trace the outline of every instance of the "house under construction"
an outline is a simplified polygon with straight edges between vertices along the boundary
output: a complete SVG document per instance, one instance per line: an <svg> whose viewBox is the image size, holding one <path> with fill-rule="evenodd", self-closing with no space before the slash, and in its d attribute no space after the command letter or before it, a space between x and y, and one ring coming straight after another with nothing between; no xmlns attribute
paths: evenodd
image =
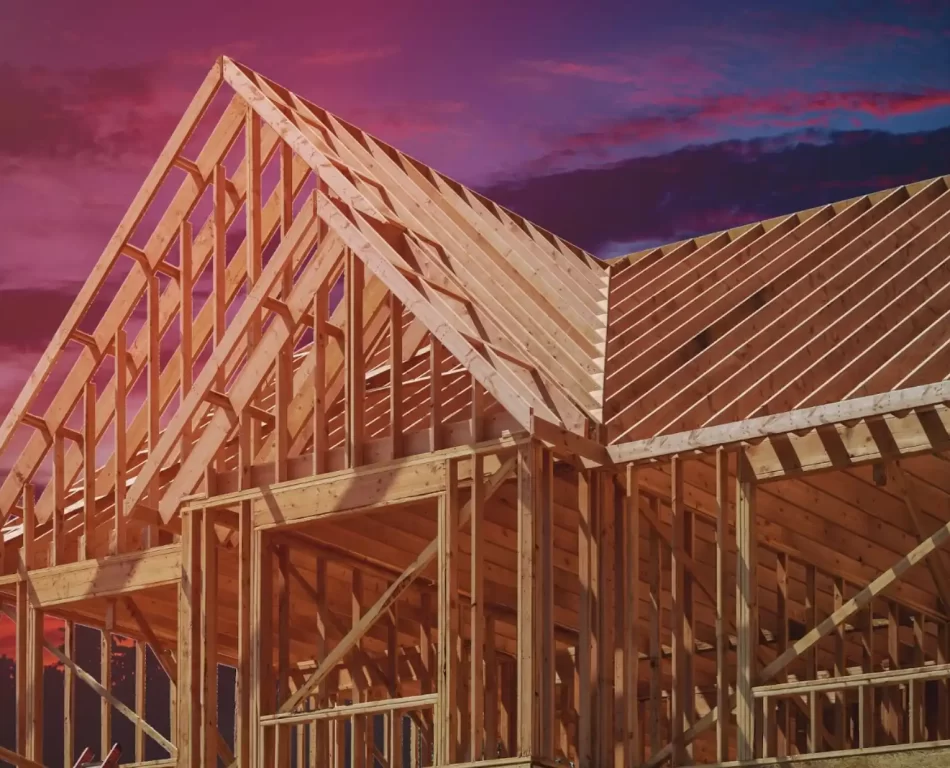
<svg viewBox="0 0 950 768"><path fill-rule="evenodd" d="M651 768L697 764L929 768L950 763L950 455L950 177L942 177L603 262L226 57L212 68L0 429L0 523L0 603L16 627L16 702L0 702L1 717L16 718L16 750L0 749L0 762L43 767L44 729L63 728L67 767L85 747L107 753L116 717L135 724L123 760L146 764L146 746L166 756L148 766L391 768L456 765ZM135 706L119 701L112 688L109 658L113 635L136 643ZM75 734L75 687L88 685L102 697L101 734ZM44 716L43 654L64 666L63 721ZM106 662L95 676L76 661L76 625L99 629ZM151 725L146 684L168 688L167 729ZM234 717L224 711L218 664L236 669ZM154 655L164 674L146 681L145 654ZM43 628L65 627L64 644L51 644Z"/></svg>

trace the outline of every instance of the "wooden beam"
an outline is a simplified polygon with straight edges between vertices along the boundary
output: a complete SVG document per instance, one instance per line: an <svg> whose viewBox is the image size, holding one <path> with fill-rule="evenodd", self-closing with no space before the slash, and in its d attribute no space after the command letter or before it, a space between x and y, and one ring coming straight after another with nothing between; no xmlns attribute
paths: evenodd
<svg viewBox="0 0 950 768"><path fill-rule="evenodd" d="M444 396L443 389L443 348L435 335L430 334L429 369L429 396L430 400L429 417L429 452L435 452L443 447L442 442L443 417L442 400Z"/></svg>
<svg viewBox="0 0 950 768"><path fill-rule="evenodd" d="M484 686L485 690L484 699L485 703L484 726L484 753L488 756L496 756L499 740L499 729L498 725L500 700L499 693L499 669L496 651L495 617L491 613L486 618L484 633L484 641L485 651L484 655L485 671Z"/></svg>
<svg viewBox="0 0 950 768"><path fill-rule="evenodd" d="M251 668L253 655L252 644L255 628L253 621L252 552L253 522L250 501L239 502L238 548L238 662L236 674L236 714L235 751L242 766L254 763L251 751L252 709L251 701L254 694L251 677ZM238 459L239 484L242 489L249 484L250 466L252 460L249 425L246 418L242 418L239 427L239 442Z"/></svg>
<svg viewBox="0 0 950 768"><path fill-rule="evenodd" d="M472 459L472 469L470 539L471 558L470 577L470 607L471 663L470 674L471 712L470 735L471 757L473 761L482 759L485 755L485 722L486 718L484 668L485 658L485 545L484 495L483 456L477 453Z"/></svg>
<svg viewBox="0 0 950 768"><path fill-rule="evenodd" d="M538 530L537 599L537 636L539 688L539 757L553 761L555 757L556 697L556 658L554 602L555 583L554 570L555 549L554 543L555 509L554 482L554 458L551 451L539 445L537 456L537 469L536 508Z"/></svg>
<svg viewBox="0 0 950 768"><path fill-rule="evenodd" d="M315 358L313 373L314 395L312 418L313 444L313 475L319 475L326 471L327 452L329 448L328 435L326 388L327 375L326 358L328 339L327 322L329 311L329 289L328 280L323 280L318 288L313 303L314 325L313 329Z"/></svg>
<svg viewBox="0 0 950 768"><path fill-rule="evenodd" d="M135 650L134 683L135 688L134 695L134 711L141 720L145 720L146 698L146 651L147 647L142 641L135 641ZM145 762L145 733L141 723L137 723L135 728L134 741L134 753L136 762Z"/></svg>
<svg viewBox="0 0 950 768"><path fill-rule="evenodd" d="M365 385L365 367L363 343L363 324L364 264L349 248L345 250L345 297L347 310L346 329L346 353L345 357L346 379L345 395L347 420L346 427L346 448L347 466L352 468L363 464L364 423L365 417L364 389Z"/></svg>
<svg viewBox="0 0 950 768"><path fill-rule="evenodd" d="M688 748L683 741L682 735L690 724L687 700L693 700L693 690L690 684L691 674L687 668L688 646L690 642L690 629L687 624L685 584L686 572L684 556L690 553L686 545L687 533L686 511L684 502L683 465L679 455L671 458L671 510L672 514L671 555L671 593L672 603L671 626L672 658L671 720L674 766L686 763L688 758Z"/></svg>
<svg viewBox="0 0 950 768"><path fill-rule="evenodd" d="M213 188L212 233L213 237L212 256L212 294L210 298L213 309L211 350L217 350L223 343L227 326L227 207L228 181L224 164L218 162L213 168ZM226 371L220 366L214 377L213 385L216 391L223 391L226 384ZM246 235L245 244L246 253L252 249L251 238ZM190 414L183 419L183 429L193 422ZM252 157L245 157L245 172L252 162ZM179 409L185 409L188 396L179 403ZM252 191L245 184L246 193ZM219 461L217 469L223 468ZM250 197L246 197L246 204L250 201ZM192 380L189 393L194 385ZM243 273L247 274L246 264Z"/></svg>
<svg viewBox="0 0 950 768"><path fill-rule="evenodd" d="M790 434L780 439L774 438L749 447L746 451L758 481L788 477L795 477L817 472L847 469L869 463L950 449L950 410L943 405L882 416L852 424L830 426L800 435Z"/></svg>
<svg viewBox="0 0 950 768"><path fill-rule="evenodd" d="M601 443L576 433L533 414L531 434L563 455L573 456L577 454L588 467L599 466L610 466L614 463L607 448Z"/></svg>
<svg viewBox="0 0 950 768"><path fill-rule="evenodd" d="M940 406L950 401L950 382L943 382L888 392L883 394L850 399L845 401L678 433L612 445L606 449L617 464L631 461L654 460L676 454L713 449L720 446L733 446L745 442L753 442L771 437L817 429L822 426L842 424L915 410L946 410Z"/></svg>
<svg viewBox="0 0 950 768"><path fill-rule="evenodd" d="M600 655L599 666L599 686L598 707L595 711L599 724L599 764L610 765L616 758L616 744L619 734L616 725L618 668L622 668L618 662L616 608L619 586L616 567L617 559L616 537L617 512L614 475L600 471L597 475L598 482L596 492L598 511L597 535L598 539L599 593L597 622Z"/></svg>
<svg viewBox="0 0 950 768"><path fill-rule="evenodd" d="M318 554L315 565L314 600L317 618L317 626L315 645L316 658L323 658L327 652L328 642L327 618L329 613L327 583L327 559ZM315 762L326 761L330 758L330 729L327 723L315 723L310 733L311 743L311 753ZM324 682L316 688L315 709L327 708L329 702L328 685Z"/></svg>
<svg viewBox="0 0 950 768"><path fill-rule="evenodd" d="M577 471L578 507L577 530L578 552L578 578L580 587L578 620L579 632L576 659L577 674L576 695L578 713L577 744L578 760L581 768L590 768L594 760L594 703L593 692L596 688L597 666L596 633L592 630L597 593L596 544L593 536L595 516L592 470L581 469Z"/></svg>
<svg viewBox="0 0 950 768"><path fill-rule="evenodd" d="M94 561L84 561L30 571L28 577L31 593L38 606L46 609L81 600L116 596L155 587L177 584L180 578L181 548L177 543L137 552L105 557Z"/></svg>
<svg viewBox="0 0 950 768"><path fill-rule="evenodd" d="M15 659L16 749L26 755L29 751L29 730L30 726L28 701L29 679L29 666L28 662L29 652L28 613L29 600L28 583L22 579L16 583L16 596L15 615L11 617L15 623Z"/></svg>
<svg viewBox="0 0 950 768"><path fill-rule="evenodd" d="M833 707L832 732L836 749L847 749L850 743L847 732L848 724L848 711L843 700L844 692L835 695ZM843 624L839 624L834 633L834 654L833 677L842 677L846 675L846 657L845 636ZM844 580L835 576L832 580L832 596L834 609L838 610L844 602Z"/></svg>
<svg viewBox="0 0 950 768"><path fill-rule="evenodd" d="M191 619L200 621L200 666L201 670L200 687L194 686L192 690L200 695L201 721L200 751L203 765L217 765L218 747L218 611L218 540L215 529L215 513L207 510L201 513L195 512L190 514L200 515L200 573L201 579L200 602L200 615Z"/></svg>
<svg viewBox="0 0 950 768"><path fill-rule="evenodd" d="M403 763L404 757L403 727L404 721L404 712L392 709L385 721L385 752L388 764L391 768L395 768ZM387 675L390 682L389 695L394 699L399 696L399 659L398 614L394 606L387 625Z"/></svg>
<svg viewBox="0 0 950 768"><path fill-rule="evenodd" d="M366 467L364 471L322 475L307 482L269 489L264 497L250 502L255 527L261 529L312 522L349 513L378 510L382 507L437 496L445 489L445 471L443 462L416 462L390 468Z"/></svg>
<svg viewBox="0 0 950 768"><path fill-rule="evenodd" d="M64 665L63 676L63 738L64 768L72 768L75 746L76 705L75 674L71 667ZM75 625L73 621L67 619L64 623L63 652L66 657L74 660L76 656L76 642Z"/></svg>
<svg viewBox="0 0 950 768"><path fill-rule="evenodd" d="M288 480L288 458L291 437L289 433L289 410L293 397L293 333L291 333L281 346L277 354L274 388L275 392L273 410L273 416L265 410L266 415L273 421L274 439L274 477L277 482ZM292 275L287 272L293 265L288 263L282 278L281 294L288 298L292 289ZM287 321L292 323L292 314Z"/></svg>
<svg viewBox="0 0 950 768"><path fill-rule="evenodd" d="M486 406L484 389L478 381L476 377L470 374L471 399L470 416L470 422L471 438L472 442L478 442L483 439L484 426L485 422L485 410Z"/></svg>
<svg viewBox="0 0 950 768"><path fill-rule="evenodd" d="M264 498L283 491L297 491L309 486L327 483L349 482L355 484L356 478L363 478L369 484L389 484L389 480L376 477L376 473L399 473L413 466L428 464L439 466L448 458L461 458L463 473L466 460L476 453L494 457L528 442L531 438L524 433L508 434L474 444L461 444L433 453L418 454L391 461L381 461L355 469L340 469L316 478L301 463L297 469L301 476L280 484L269 483L270 472L262 476L260 471L252 471L251 478L259 480L245 489L238 489L236 471L218 475L217 485L237 489L209 497L204 491L185 496L182 500L182 508L212 508L233 506L242 501L252 501ZM343 505L341 509L348 509L349 505Z"/></svg>
<svg viewBox="0 0 950 768"><path fill-rule="evenodd" d="M660 713L663 677L662 663L663 649L660 643L660 633L663 620L663 603L662 572L665 552L657 528L650 525L649 537L650 549L647 559L650 594L649 630L650 634L649 656L650 664L650 684L649 705L647 713L647 727L650 733L650 754L655 756L660 750L661 729ZM654 497L649 497L650 513L655 517L659 507L659 500ZM673 751L671 746L666 755Z"/></svg>
<svg viewBox="0 0 950 768"><path fill-rule="evenodd" d="M54 491L54 509L51 521L51 541L49 562L52 567L63 563L64 551L64 531L65 501L65 454L64 439L61 431L54 434L53 453L53 475L52 480Z"/></svg>
<svg viewBox="0 0 950 768"><path fill-rule="evenodd" d="M115 377L114 404L114 450L113 455L115 503L114 518L109 543L109 552L113 555L122 554L128 547L126 498L127 492L127 402L129 381L126 332L124 328L118 328L114 342ZM85 474L92 470L92 477L87 479L87 497L93 501L91 509L95 510L95 440L91 449L86 446L83 465ZM96 392L94 382L87 383L86 401L87 417L91 423L91 430L95 429ZM84 540L88 558L91 544L92 525L85 531ZM154 422L149 418L148 440L153 441L157 439Z"/></svg>
<svg viewBox="0 0 950 768"><path fill-rule="evenodd" d="M260 147L262 123L260 115L248 104L245 122L246 193L245 217L247 246L245 256L248 294L262 278L262 253L264 244L263 239L261 210L262 180L262 161ZM247 348L252 351L261 341L262 317L259 307L252 309L246 329ZM251 447L256 451L260 443L261 424L251 422ZM282 264L280 270L281 274L286 266ZM282 242L288 233L283 233Z"/></svg>
<svg viewBox="0 0 950 768"><path fill-rule="evenodd" d="M31 482L23 486L22 497L22 542L20 568L21 575L36 567L37 555L36 529L37 519L35 512L35 488Z"/></svg>
<svg viewBox="0 0 950 768"><path fill-rule="evenodd" d="M201 764L201 738L202 726L201 691L202 687L201 658L201 511L187 511L182 516L182 531L180 545L178 607L178 716L178 737L177 741L179 768L189 768Z"/></svg>
<svg viewBox="0 0 950 768"><path fill-rule="evenodd" d="M252 765L273 766L273 733L265 734L260 727L261 716L273 714L274 684L272 671L273 657L273 572L273 565L270 550L264 540L265 533L256 529L252 534L252 597L251 626L258 641L253 647L250 677L252 687L251 700L251 715L249 725Z"/></svg>
<svg viewBox="0 0 950 768"><path fill-rule="evenodd" d="M0 747L0 759L4 760L17 768L46 768L43 765L4 747Z"/></svg>
<svg viewBox="0 0 950 768"><path fill-rule="evenodd" d="M804 603L806 624L815 627L818 623L818 607L817 574L815 566L809 563L805 567L805 598ZM817 697L811 696L809 700L807 745L809 752L819 752L819 728L822 724L820 716ZM815 680L818 672L817 659L817 649L813 648L805 653L805 673L808 679ZM719 711L726 712L725 708Z"/></svg>
<svg viewBox="0 0 950 768"><path fill-rule="evenodd" d="M147 386L147 395L146 399L148 431L148 452L150 456L156 450L161 436L161 393L160 388L161 366L161 342L160 287L157 275L152 274L148 279L147 298L147 314L146 323L148 331ZM147 504L152 508L157 508L160 496L160 483L159 472L155 471L148 477L148 481L145 485ZM155 542L149 541L147 545L152 546Z"/></svg>
<svg viewBox="0 0 950 768"><path fill-rule="evenodd" d="M518 483L517 506L518 533L517 604L517 752L524 757L538 756L540 750L539 677L539 663L536 637L538 629L537 593L539 589L537 552L538 542L536 499L538 478L537 448L534 444L518 447Z"/></svg>
<svg viewBox="0 0 950 768"><path fill-rule="evenodd" d="M719 711L725 711L728 699L727 657L729 640L726 623L728 582L727 573L728 534L730 526L728 492L729 473L728 454L724 448L718 448L716 455L716 502L717 506L716 539L716 612L715 631L716 653L716 706ZM716 725L716 761L721 762L728 760L729 733L726 718L719 718Z"/></svg>
<svg viewBox="0 0 950 768"><path fill-rule="evenodd" d="M274 547L275 558L277 567L276 573L278 585L277 606L277 630L276 634L277 646L277 702L285 699L290 690L290 636L291 604L290 571L292 566L287 546L281 544ZM278 727L276 731L275 748L276 746L275 763L278 768L290 768L290 733L288 729Z"/></svg>
<svg viewBox="0 0 950 768"><path fill-rule="evenodd" d="M460 626L458 580L459 563L458 559L459 499L457 463L451 459L446 462L446 490L439 504L438 549L438 666L437 685L438 701L436 714L438 727L435 748L435 765L449 765L459 761L459 721L458 710L460 666L458 651Z"/></svg>
<svg viewBox="0 0 950 768"><path fill-rule="evenodd" d="M372 758L368 755L367 742L368 731L365 720L361 717L355 716L350 718L350 746L351 768L373 768ZM364 592L363 588L362 571L355 568L351 572L351 617L352 625L357 625L363 613ZM364 682L359 682L362 675L358 674L352 686L352 696L354 703L361 703L364 698L364 689L368 679ZM363 652L362 640L356 644L354 650L357 656ZM358 672L363 673L364 669Z"/></svg>
<svg viewBox="0 0 950 768"><path fill-rule="evenodd" d="M193 307L193 234L191 221L184 221L179 232L180 266L179 290L180 294L179 325L179 363L180 373L179 406L183 404L192 386L194 378ZM180 455L185 458L190 450L193 437L193 424L191 419L187 419L182 429Z"/></svg>
<svg viewBox="0 0 950 768"><path fill-rule="evenodd" d="M410 711L434 706L437 702L437 694L422 694L420 695L374 701L369 701L346 705L339 705L329 708L298 713L270 715L262 719L262 724L269 726L276 724L295 724L321 720L346 719L358 715L362 716L397 711Z"/></svg>
<svg viewBox="0 0 950 768"><path fill-rule="evenodd" d="M90 555L90 539L94 526L94 518L96 510L95 468L96 462L96 443L95 436L96 414L96 390L94 381L88 381L84 387L83 410L84 415L83 424L84 433L83 448L83 529L80 559L88 559ZM115 498L114 527L117 532L124 523L124 484L120 489L117 482ZM125 334L120 328L118 334Z"/></svg>
<svg viewBox="0 0 950 768"><path fill-rule="evenodd" d="M402 442L403 430L403 305L395 294L389 293L389 371L390 377L389 422L390 437L392 445L391 458L395 459L400 457L403 452Z"/></svg>
<svg viewBox="0 0 950 768"><path fill-rule="evenodd" d="M737 584L736 615L737 649L737 725L736 732L738 760L752 760L755 756L755 706L753 691L758 634L756 530L755 486L750 477L749 470L740 456L737 475L736 512L737 564L736 576Z"/></svg>
<svg viewBox="0 0 950 768"><path fill-rule="evenodd" d="M626 468L625 499L620 533L623 547L623 587L621 603L623 607L622 649L623 677L623 731L621 742L624 746L623 768L633 768L641 763L643 758L643 738L640 727L641 717L639 689L640 647L641 622L640 613L640 593L641 589L640 568L640 497L638 477L635 468L628 464Z"/></svg>

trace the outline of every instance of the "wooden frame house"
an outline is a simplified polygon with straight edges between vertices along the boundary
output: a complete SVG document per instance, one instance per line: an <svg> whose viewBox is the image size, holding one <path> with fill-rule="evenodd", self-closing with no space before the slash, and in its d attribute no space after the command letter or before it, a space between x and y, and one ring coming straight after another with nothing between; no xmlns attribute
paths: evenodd
<svg viewBox="0 0 950 768"><path fill-rule="evenodd" d="M17 745L0 756L14 766L44 766L44 729L63 727L67 767L85 746L107 753L117 716L133 722L136 742L124 751L136 765L373 768L444 765L606 767L712 765L943 766L950 758L950 520L950 191L943 177L603 262L226 57L212 68L0 429L0 604L17 629L16 702L0 702L1 717L16 718ZM114 635L136 644L135 706L113 694L109 661ZM101 733L93 746L75 730L75 686L88 685L102 698ZM63 724L44 716L43 653L64 665ZM93 675L78 662L72 642L77 624L102 632L102 673ZM150 725L148 685L168 690L168 728ZM235 668L234 713L225 715L220 666ZM50 622L66 629L62 647L45 637ZM147 680L146 656L155 658L163 673Z"/></svg>

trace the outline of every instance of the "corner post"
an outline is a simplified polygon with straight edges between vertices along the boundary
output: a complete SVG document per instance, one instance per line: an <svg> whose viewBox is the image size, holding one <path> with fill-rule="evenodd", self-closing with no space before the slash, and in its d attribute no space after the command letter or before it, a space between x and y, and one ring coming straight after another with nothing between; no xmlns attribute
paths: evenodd
<svg viewBox="0 0 950 768"><path fill-rule="evenodd" d="M539 756L541 748L541 631L540 593L541 563L541 547L539 503L542 479L539 445L533 442L518 447L517 508L518 521L517 616L517 728L516 753L525 757Z"/></svg>
<svg viewBox="0 0 950 768"><path fill-rule="evenodd" d="M458 648L459 643L458 550L459 500L458 493L458 468L456 462L450 459L446 463L446 491L439 499L438 548L438 669L437 683L438 705L436 720L435 766L448 765L457 761L458 727L458 693L460 672Z"/></svg>
<svg viewBox="0 0 950 768"><path fill-rule="evenodd" d="M190 692L197 690L201 680L201 608L200 604L201 588L201 512L193 510L183 510L181 517L182 524L181 543L182 555L178 619L178 715L178 768L196 768L201 765L201 740L202 722L200 701L194 702Z"/></svg>
<svg viewBox="0 0 950 768"><path fill-rule="evenodd" d="M757 567L755 519L756 486L745 454L740 452L737 457L736 531L737 541L737 610L736 615L737 651L737 757L740 761L753 759L755 751L755 703L753 695L756 649L758 637L757 587L756 574Z"/></svg>

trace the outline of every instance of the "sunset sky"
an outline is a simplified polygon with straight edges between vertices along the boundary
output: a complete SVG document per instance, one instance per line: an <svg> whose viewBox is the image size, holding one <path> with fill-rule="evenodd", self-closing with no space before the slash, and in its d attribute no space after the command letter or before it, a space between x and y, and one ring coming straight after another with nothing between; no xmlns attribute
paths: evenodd
<svg viewBox="0 0 950 768"><path fill-rule="evenodd" d="M130 2L123 0L5 0L0 6L0 416L5 414L207 70L225 53L603 257L610 256L950 172L950 3L940 0L754 2L537 0L323 2L319 0ZM12 650L12 624L0 617L0 656Z"/></svg>
<svg viewBox="0 0 950 768"><path fill-rule="evenodd" d="M0 8L0 415L7 410L199 83L218 55L226 53L579 244L605 257L950 171L950 4L942 0L751 2L518 0L362 2L233 2L93 0L6 0Z"/></svg>

